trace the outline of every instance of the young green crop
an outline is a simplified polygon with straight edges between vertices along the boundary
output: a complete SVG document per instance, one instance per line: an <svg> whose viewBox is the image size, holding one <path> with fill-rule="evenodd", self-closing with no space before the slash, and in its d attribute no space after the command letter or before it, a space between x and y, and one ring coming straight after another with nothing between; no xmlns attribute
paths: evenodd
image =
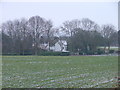
<svg viewBox="0 0 120 90"><path fill-rule="evenodd" d="M5 88L109 88L116 87L117 83L117 78L114 78L118 76L118 57L116 56L3 56L2 59L2 79L3 79L2 83L2 87Z"/></svg>

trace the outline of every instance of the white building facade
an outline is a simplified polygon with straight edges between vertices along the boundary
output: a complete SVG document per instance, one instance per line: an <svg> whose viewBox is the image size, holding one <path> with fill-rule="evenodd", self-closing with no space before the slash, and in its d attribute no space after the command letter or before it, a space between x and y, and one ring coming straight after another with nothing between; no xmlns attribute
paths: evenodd
<svg viewBox="0 0 120 90"><path fill-rule="evenodd" d="M67 49L67 42L64 40L60 40L56 43L55 44L55 45L51 47L50 46L50 50L57 52L68 52ZM41 48L45 50L49 50L49 48L48 44L41 44L40 47Z"/></svg>

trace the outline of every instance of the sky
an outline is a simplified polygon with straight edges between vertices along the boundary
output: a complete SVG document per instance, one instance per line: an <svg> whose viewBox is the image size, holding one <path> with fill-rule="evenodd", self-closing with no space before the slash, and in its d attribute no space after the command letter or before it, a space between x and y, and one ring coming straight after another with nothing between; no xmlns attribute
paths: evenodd
<svg viewBox="0 0 120 90"><path fill-rule="evenodd" d="M116 2L2 2L0 5L2 21L0 21L0 23L7 22L5 21L18 19L25 18L27 19L33 16L39 15L40 16L48 20L52 20L55 27L57 27L61 26L64 21L69 20L77 19L88 18L94 21L98 24L100 25L107 24L113 24L116 28L117 30L118 26L118 3Z"/></svg>

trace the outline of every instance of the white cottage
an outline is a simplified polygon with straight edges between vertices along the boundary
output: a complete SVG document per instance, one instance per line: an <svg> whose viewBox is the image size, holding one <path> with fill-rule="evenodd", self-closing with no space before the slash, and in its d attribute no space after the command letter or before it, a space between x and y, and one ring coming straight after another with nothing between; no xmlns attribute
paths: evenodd
<svg viewBox="0 0 120 90"><path fill-rule="evenodd" d="M49 48L52 50L55 51L67 52L67 42L64 40L60 40L56 43L55 44L55 45Z"/></svg>
<svg viewBox="0 0 120 90"><path fill-rule="evenodd" d="M50 50L58 52L60 51L61 52L68 52L67 49L67 42L64 40L58 40L60 41L56 42L54 46L50 47ZM41 48L45 50L48 50L49 48L48 44L41 44L40 47Z"/></svg>

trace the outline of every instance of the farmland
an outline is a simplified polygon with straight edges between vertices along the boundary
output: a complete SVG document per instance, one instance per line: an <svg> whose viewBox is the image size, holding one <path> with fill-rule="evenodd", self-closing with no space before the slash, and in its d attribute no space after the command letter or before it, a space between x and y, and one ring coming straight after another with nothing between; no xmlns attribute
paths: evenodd
<svg viewBox="0 0 120 90"><path fill-rule="evenodd" d="M3 56L2 59L2 87L5 88L109 88L116 87L117 82L117 78L115 78L118 74L118 57L116 56Z"/></svg>

